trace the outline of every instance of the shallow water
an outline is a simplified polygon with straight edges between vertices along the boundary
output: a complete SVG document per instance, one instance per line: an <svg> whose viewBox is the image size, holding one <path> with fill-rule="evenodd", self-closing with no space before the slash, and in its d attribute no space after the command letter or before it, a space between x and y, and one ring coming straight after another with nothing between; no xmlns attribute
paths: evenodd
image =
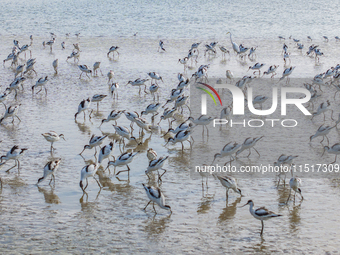
<svg viewBox="0 0 340 255"><path fill-rule="evenodd" d="M132 141L126 148L140 152L131 164L129 180L126 173L119 174L120 181L106 170L107 159L97 173L103 188L101 192L94 180L89 179L88 198L79 187L80 170L88 163L94 161L93 150L85 150L83 159L79 154L92 135L108 134L104 144L108 144L110 139L116 139L111 123L104 123L99 130L100 121L113 109L141 112L153 100L151 95L138 96L138 88L124 85L130 80L147 77L148 72L157 71L163 76L164 83L160 83L160 102L164 103L177 83L177 72L183 72L183 66L176 61L184 56L193 42L209 43L215 39L230 49L230 40L221 31L229 30L238 32L234 40L247 46L258 46L257 61L266 64L265 68L272 64L279 64L278 77L283 72L282 45L276 35L284 34L320 36L315 41L325 53L318 64L298 51L291 40L287 41L293 66L297 66L291 77L291 86L301 86L296 83L297 78L309 78L337 64L339 53L337 42L325 43L321 38L322 33L329 24L334 10L317 26L310 25L315 18L313 14L322 15L315 6L304 15L304 3L294 3L294 20L288 15L274 21L272 12L280 2L266 8L269 15L259 15L265 7L258 7L253 23L248 15L254 11L243 7L244 3L215 2L215 6L203 3L193 6L186 2L152 5L154 11L150 11L150 4L129 8L121 3L103 1L94 9L95 2L79 1L72 3L65 1L55 1L42 12L43 0L32 6L29 0L18 7L15 1L3 1L1 18L4 25L1 29L0 57L4 59L11 51L13 38L22 44L29 43L29 35L34 34L32 53L37 62L35 66L38 76L33 75L24 83L25 91L19 91L17 101L10 94L5 105L22 103L18 115L22 121L13 125L7 120L0 127L0 151L2 156L15 144L29 149L20 159L21 167L19 175L14 167L8 175L4 171L15 163L10 161L0 168L3 185L0 196L0 253L84 253L140 252L157 253L250 253L337 253L340 245L338 231L340 223L335 202L339 197L339 182L337 178L304 178L302 189L304 200L300 205L300 199L285 205L289 192L288 188L276 187L275 178L239 178L238 183L245 197L241 197L231 191L227 202L224 188L214 178L209 178L207 187L189 166L199 155L216 153L221 149L212 146L216 137L202 138L200 126L195 131L196 139L191 153L187 144L182 154L180 144L164 147L165 142L160 130L156 130L151 139L147 133L143 145L136 146ZM309 146L308 139L323 122L320 115L313 122L295 112L300 124L295 133L278 129L272 129L256 147L262 156L241 157L237 164L259 164L263 162L274 162L281 153L300 155L297 163L330 163L335 156L326 154L321 158L322 146L317 138ZM156 206L159 213L155 216L150 206L146 212L142 210L148 201L141 183L149 182L144 172L148 164L145 151L151 146L160 156L170 155L164 167L167 171L160 186L173 211L172 215ZM187 71L188 78L202 64L210 64L209 78L225 78L225 70L232 70L236 78L251 73L246 70L255 62L240 62L233 54L223 62L219 51L216 57L203 56L204 48L201 44L199 62ZM94 103L94 113L91 121L81 114L74 121L74 115L81 100L97 94L109 94L106 75L109 70L115 70L114 80L120 84L118 101L109 96L100 103L98 112ZM55 142L53 157L62 159L56 178L55 187L50 187L45 180L38 188L35 183L42 175L43 167L52 157L49 151L50 144L40 135L51 130L64 134L66 141ZM80 45L81 53L79 64L93 65L94 61L101 61L102 76L79 79L80 71L73 60L65 61L77 41ZM261 223L249 214L248 207L238 208L252 198L256 206L264 206L284 216L266 221L263 239L259 235ZM261 130L252 133L248 130L225 129L220 132L241 143L248 136L261 135ZM47 87L47 97L43 92L32 96L31 88L38 78L46 75L50 77ZM0 71L2 91L13 79L14 73L8 62ZM334 112L339 113L338 105L333 98L334 88L327 87L322 97L317 100L314 108L329 97ZM49 39L49 31L57 33L58 37L51 54L48 46L44 49L41 43ZM119 45L120 57L114 60L107 58L106 53L111 45ZM166 53L157 53L158 37L165 38ZM28 22L15 23L13 13L18 10ZM330 145L339 141L339 133L335 130L329 134ZM53 75L52 60L59 58L59 74ZM123 115L118 121L118 125L129 126L129 122ZM78 40L73 35L68 39L63 35L67 33L82 32ZM179 17L183 18L183 26L170 26ZM161 121L162 132L168 128L167 121ZM156 24L165 9L167 18ZM67 42L65 51L59 46L62 41ZM334 123L326 113L327 124ZM336 27L326 30L335 35ZM116 146L113 156L121 154ZM77 13L78 6L87 8ZM199 12L203 6L206 11L203 15ZM138 128L133 135L138 136ZM201 30L203 20L205 29ZM131 36L138 31L137 37ZM0 107L1 115L5 111Z"/></svg>
<svg viewBox="0 0 340 255"><path fill-rule="evenodd" d="M275 38L279 35L288 37L292 35L298 39L302 39L309 35L313 38L321 38L325 35L332 39L337 35L337 9L325 1L312 2L308 1L288 1L284 4L280 1L276 0L269 3L265 1L257 1L255 5L245 1L198 1L194 3L190 1L164 1L160 2L148 1L139 2L133 1L118 1L102 0L94 2L87 0L74 1L56 0L46 5L45 1L39 0L29 0L24 2L17 0L4 0L0 2L1 12L0 21L3 25L0 31L1 35L15 35L32 34L36 36L41 36L51 32L58 34L72 33L70 34L80 33L85 36L129 37L138 31L138 36L146 38L161 38L165 39L188 38L195 38L199 40L210 38L222 38L227 31L231 31L235 37L244 38Z"/></svg>

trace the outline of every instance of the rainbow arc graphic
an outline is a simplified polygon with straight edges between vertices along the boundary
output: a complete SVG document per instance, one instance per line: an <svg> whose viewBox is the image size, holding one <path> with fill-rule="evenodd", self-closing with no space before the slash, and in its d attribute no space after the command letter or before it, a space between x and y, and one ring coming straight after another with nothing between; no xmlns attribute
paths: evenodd
<svg viewBox="0 0 340 255"><path fill-rule="evenodd" d="M217 97L221 105L222 106L223 106L222 103L221 99L219 95L215 89L211 86L205 83L199 82L198 83L210 89ZM205 92L212 98L215 104L216 106L217 104L217 103L212 93L208 90L204 88L199 87L195 87L197 88L204 91Z"/></svg>

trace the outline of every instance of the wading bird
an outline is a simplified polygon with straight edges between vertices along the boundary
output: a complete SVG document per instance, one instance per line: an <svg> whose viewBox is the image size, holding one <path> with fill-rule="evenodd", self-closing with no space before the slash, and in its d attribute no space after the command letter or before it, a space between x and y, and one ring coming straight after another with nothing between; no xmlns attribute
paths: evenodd
<svg viewBox="0 0 340 255"><path fill-rule="evenodd" d="M250 206L249 210L252 216L257 219L260 220L261 220L262 227L260 235L262 236L263 234L264 225L263 221L271 218L283 216L270 211L264 207L261 207L255 210L254 209L254 204L252 200L248 200L247 204L241 207L248 205Z"/></svg>
<svg viewBox="0 0 340 255"><path fill-rule="evenodd" d="M142 184L150 201L148 203L143 210L146 210L147 206L152 202L153 204L153 208L156 215L157 213L155 209L154 204L154 203L158 204L161 208L166 210L170 210L170 214L172 214L171 208L170 206L165 204L165 198L161 190L157 187L147 186L144 184Z"/></svg>

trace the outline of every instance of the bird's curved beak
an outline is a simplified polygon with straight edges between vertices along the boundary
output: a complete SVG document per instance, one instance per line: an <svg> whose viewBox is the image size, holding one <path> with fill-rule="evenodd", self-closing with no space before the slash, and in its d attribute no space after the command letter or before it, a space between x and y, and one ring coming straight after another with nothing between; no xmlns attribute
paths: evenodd
<svg viewBox="0 0 340 255"><path fill-rule="evenodd" d="M325 147L323 151L321 158L323 156L326 150Z"/></svg>
<svg viewBox="0 0 340 255"><path fill-rule="evenodd" d="M248 205L248 203L242 206L238 207L239 208L246 207L244 206ZM241 196L243 196L242 194Z"/></svg>
<svg viewBox="0 0 340 255"><path fill-rule="evenodd" d="M85 147L80 154L78 155L82 155L83 151L84 153Z"/></svg>

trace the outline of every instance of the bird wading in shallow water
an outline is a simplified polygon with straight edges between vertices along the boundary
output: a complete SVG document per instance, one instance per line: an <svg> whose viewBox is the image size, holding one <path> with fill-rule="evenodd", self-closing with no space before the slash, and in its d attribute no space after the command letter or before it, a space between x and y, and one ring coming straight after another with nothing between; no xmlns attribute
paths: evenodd
<svg viewBox="0 0 340 255"><path fill-rule="evenodd" d="M16 117L19 121L20 122L21 122L20 118L17 115L19 108L21 104L13 106L9 106L6 110L5 115L0 119L0 123L2 123L3 120L7 118L12 117L13 121L12 119L12 124L14 124L14 117Z"/></svg>
<svg viewBox="0 0 340 255"><path fill-rule="evenodd" d="M119 52L117 50L120 48L117 46L111 46L108 53L107 52L107 57L109 57L110 53L112 53L112 57L113 59L116 52L118 55L119 58Z"/></svg>
<svg viewBox="0 0 340 255"><path fill-rule="evenodd" d="M262 227L260 235L262 236L263 234L264 225L263 221L266 220L273 218L282 216L282 215L274 213L275 212L270 211L264 207L261 207L255 210L254 209L254 204L252 200L249 200L246 204L241 207L248 205L250 206L249 209L250 212L253 217L259 220L261 220Z"/></svg>
<svg viewBox="0 0 340 255"><path fill-rule="evenodd" d="M97 151L96 147L101 145L106 137L107 137L107 135L103 136L95 136L94 133L91 137L88 145L85 145L83 151L78 155L82 155L83 152L87 149L92 149L94 146L95 150L95 154L93 155L96 155Z"/></svg>
<svg viewBox="0 0 340 255"><path fill-rule="evenodd" d="M159 46L158 51L158 53L160 49L164 51L165 52L166 51L164 47L164 43L161 39L159 42Z"/></svg>
<svg viewBox="0 0 340 255"><path fill-rule="evenodd" d="M299 193L301 197L301 202L304 199L301 193L301 191L300 187L302 182L300 178L294 177L292 177L289 182L290 190L288 198L286 203L288 203L289 200L291 195L291 190L294 190L295 191L294 196L294 201L295 203L295 199L296 193Z"/></svg>
<svg viewBox="0 0 340 255"><path fill-rule="evenodd" d="M81 169L81 174L80 181L79 185L83 192L84 194L88 184L88 180L87 180L89 177L93 177L96 181L100 189L102 188L102 187L99 182L95 177L95 175L98 169L98 165L96 162L95 164L91 164L87 165ZM86 181L86 186L84 187L83 183L85 179Z"/></svg>
<svg viewBox="0 0 340 255"><path fill-rule="evenodd" d="M42 135L47 141L51 143L51 153L53 149L56 149L53 147L53 143L59 141L61 137L62 138L66 141L63 134L58 135L56 132L52 131L51 131L47 133L43 133Z"/></svg>
<svg viewBox="0 0 340 255"><path fill-rule="evenodd" d="M85 111L87 111L88 110L91 103L91 101L89 97L88 99L84 100L82 100L78 107L78 110L76 114L75 115L75 121L76 119L78 114L82 112L84 112L84 122L85 120ZM91 116L92 110L90 114L89 113L89 117L91 120Z"/></svg>
<svg viewBox="0 0 340 255"><path fill-rule="evenodd" d="M18 166L18 173L20 169L20 164L19 159L27 149L27 148L18 149L20 148L16 145L14 145L8 153L7 151L7 154L0 157L1 162L1 164L3 160L7 161L9 160L13 160L15 161L15 165L7 170L5 171L8 172L15 167Z"/></svg>
<svg viewBox="0 0 340 255"><path fill-rule="evenodd" d="M49 183L49 186L51 183L53 179L55 185L55 175L54 175L60 164L61 160L60 158L56 160L53 160L49 162L44 166L44 170L43 177L39 178L37 184L38 184L42 181L46 179L51 175L51 179Z"/></svg>
<svg viewBox="0 0 340 255"><path fill-rule="evenodd" d="M170 206L165 204L165 198L161 190L157 187L147 186L144 184L142 184L149 199L150 200L143 210L146 210L147 206L152 202L153 204L153 208L156 215L157 213L156 209L155 211L154 203L158 204L159 207L166 210L170 210L170 214L172 214L172 211Z"/></svg>

